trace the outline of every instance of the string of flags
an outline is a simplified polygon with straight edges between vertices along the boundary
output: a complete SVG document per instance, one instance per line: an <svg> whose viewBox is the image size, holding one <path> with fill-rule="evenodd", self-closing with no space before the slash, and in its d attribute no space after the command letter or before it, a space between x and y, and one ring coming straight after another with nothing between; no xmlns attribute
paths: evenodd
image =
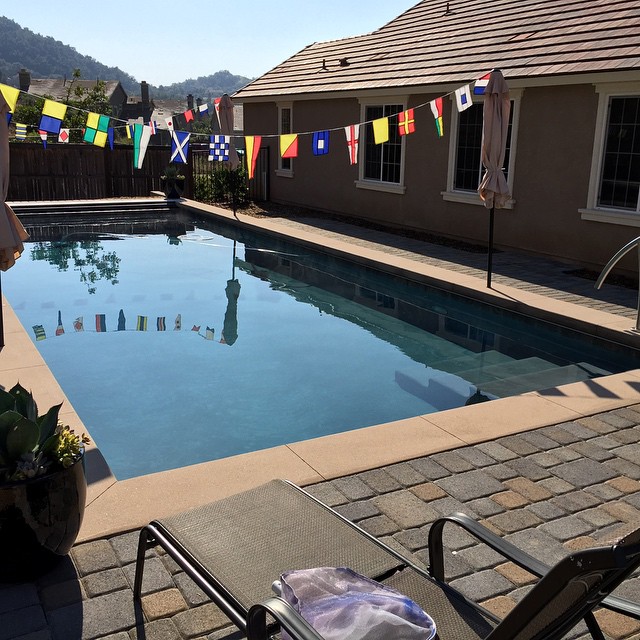
<svg viewBox="0 0 640 640"><path fill-rule="evenodd" d="M439 97L392 115L333 129L295 133L244 136L248 175L252 179L262 139L278 137L280 156L284 159L298 157L300 137L308 135L312 136L312 150L315 157L329 154L331 132L344 130L349 161L351 165L357 164L361 125L372 124L374 144L383 144L389 140L391 122L396 118L399 136L408 136L416 131L416 111L429 105L434 119L436 133L439 138L444 137L443 110L443 97L454 95L458 111L462 112L473 105L473 96L483 96L492 72L487 72L475 80ZM86 111L87 119L83 137L84 142L104 147L108 144L113 150L114 138L114 128L110 122L121 122L128 138L132 139L134 147L134 166L141 169L151 136L158 132L159 124L155 122L130 124L112 117ZM191 137L207 135L209 139L209 160L222 162L229 161L233 136L201 134L176 130L173 116L166 118L164 124L171 134L171 163L187 163ZM68 108L77 109L45 98L38 130L46 148L48 134L58 135L58 142L69 142L69 129L61 127ZM0 83L0 90L9 106L7 120L9 124L21 90ZM202 117L209 114L209 105L205 103L193 109L188 109L182 114L187 123L194 120L196 113ZM27 134L27 125L16 123L15 138L23 141ZM222 98L216 98L212 105L220 126L220 105Z"/></svg>
<svg viewBox="0 0 640 640"><path fill-rule="evenodd" d="M106 314L100 313L95 314L94 322L87 328L85 328L84 316L76 317L72 324L75 333L90 331L97 333L108 333L130 331L126 326L127 323L123 308L119 312L115 329L109 329ZM201 333L201 324L193 324L190 331L207 340L214 341L215 337L215 328L205 325L204 333ZM149 326L153 327L153 323L149 324L149 317L145 315L137 315L133 331L142 332L150 331ZM47 332L43 324L37 324L32 326L36 342L47 339ZM167 316L156 316L155 328L157 332L167 332ZM65 334L61 311L59 309L57 323L54 334L58 337ZM174 321L173 331L182 332L182 314L177 314ZM218 342L222 344L227 344L222 332Z"/></svg>

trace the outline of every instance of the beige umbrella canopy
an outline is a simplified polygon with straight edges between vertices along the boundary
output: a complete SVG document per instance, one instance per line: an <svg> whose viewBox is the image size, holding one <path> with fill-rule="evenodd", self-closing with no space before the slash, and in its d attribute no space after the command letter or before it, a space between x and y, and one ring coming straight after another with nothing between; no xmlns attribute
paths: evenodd
<svg viewBox="0 0 640 640"><path fill-rule="evenodd" d="M485 99L483 111L483 127L481 156L485 172L478 188L478 192L486 207L490 209L487 278L487 287L491 287L492 254L493 250L493 226L495 209L505 207L511 197L506 179L503 171L506 149L510 111L509 88L500 70L493 70L485 90Z"/></svg>
<svg viewBox="0 0 640 640"><path fill-rule="evenodd" d="M23 251L23 242L29 237L24 228L11 208L5 201L7 196L9 184L9 139L7 121L7 115L9 107L4 97L0 91L0 270L5 271L12 267Z"/></svg>

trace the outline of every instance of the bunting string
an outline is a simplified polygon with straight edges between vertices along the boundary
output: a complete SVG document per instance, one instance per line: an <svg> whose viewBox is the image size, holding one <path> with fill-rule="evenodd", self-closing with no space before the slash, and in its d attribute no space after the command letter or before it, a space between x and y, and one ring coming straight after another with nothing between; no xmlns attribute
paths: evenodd
<svg viewBox="0 0 640 640"><path fill-rule="evenodd" d="M244 137L236 135L214 135L174 129L174 116L166 118L163 128L154 119L147 123L126 121L112 116L98 114L82 108L64 104L2 84L0 90L8 105L7 123L9 123L20 95L24 94L43 102L41 119L37 130L46 148L48 134L58 135L58 142L69 142L69 131L82 131L85 142L103 147L108 143L113 148L115 131L124 132L134 143L134 167L141 168L150 137L160 129L168 130L171 135L171 162L187 163L190 139L205 138L209 140L209 160L228 161L233 144L232 140ZM405 137L416 131L415 112L430 106L434 120L436 133L439 138L444 137L443 106L445 97L455 96L456 107L461 112L473 105L473 95L482 97L492 71L488 71L461 86L436 98L389 115L348 125L320 130L280 134L244 135L250 179L252 178L258 151L262 140L279 139L279 151L282 158L296 158L298 153L300 137L312 136L313 155L326 155L329 151L330 132L344 131L351 164L356 164L358 156L357 151L361 126L372 125L375 144L382 144L389 140L389 126L397 119L398 134ZM86 127L63 128L62 124L68 108L87 115ZM209 115L209 104L205 103L181 113L187 123L194 121L196 113L200 118ZM24 140L27 135L27 125L15 122L15 140ZM219 109L221 98L216 98L213 102L214 111L220 125Z"/></svg>

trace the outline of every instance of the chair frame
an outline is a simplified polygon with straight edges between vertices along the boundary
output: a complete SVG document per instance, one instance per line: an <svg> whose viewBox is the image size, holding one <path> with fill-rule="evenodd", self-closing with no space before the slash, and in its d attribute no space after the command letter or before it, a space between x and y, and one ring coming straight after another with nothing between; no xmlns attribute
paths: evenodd
<svg viewBox="0 0 640 640"><path fill-rule="evenodd" d="M510 628L516 632L519 622L508 616L503 621L447 584L445 580L443 534L445 524L450 523L461 527L494 550L543 581L548 577L547 584L564 584L575 567L586 561L605 570L614 570L628 557L617 551L622 546L604 547L577 552L551 568L487 529L464 514L458 513L440 518L431 525L428 538L429 568L424 570L293 483L283 481L389 554L405 567L409 567L427 580L435 583L449 595L464 602L496 625L487 638L510 638ZM321 636L286 602L278 596L270 597L247 608L235 598L217 578L182 546L180 542L158 521L153 521L140 530L133 594L136 601L140 601L146 550L157 545L161 546L167 553L223 612L233 624L247 635L248 640L269 638L279 626L287 630L292 638L303 640L321 640ZM592 610L599 605L627 616L640 620L640 604L609 595L601 601L590 602L573 610L548 633L540 633L534 638L559 639L583 618L594 640L605 640ZM613 579L608 579L602 586L608 594L640 564L640 541L634 539L631 547L637 562L630 568L622 563ZM526 596L516 608L528 600ZM569 566L577 558L576 565Z"/></svg>

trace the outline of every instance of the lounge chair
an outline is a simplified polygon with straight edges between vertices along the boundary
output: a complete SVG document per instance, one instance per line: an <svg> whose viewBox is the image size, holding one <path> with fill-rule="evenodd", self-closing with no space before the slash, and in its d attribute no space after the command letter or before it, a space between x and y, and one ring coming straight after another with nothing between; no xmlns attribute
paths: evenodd
<svg viewBox="0 0 640 640"><path fill-rule="evenodd" d="M275 480L259 487L183 513L149 523L140 533L134 589L134 598L141 598L146 549L159 544L249 639L270 637L276 620L294 638L317 640L320 636L282 599L272 594L272 583L288 570L318 567L346 567L394 588L413 599L435 620L439 638L461 640L551 639L560 638L581 620L585 620L593 637L599 640L604 638L591 611L600 604L640 620L640 606L620 598L604 598L640 565L640 529L615 545L576 552L550 569L462 514L442 518L432 525L429 536L430 567L428 572L414 564L296 486L286 481ZM461 526L519 565L542 578L502 621L445 584L442 533L446 521Z"/></svg>

